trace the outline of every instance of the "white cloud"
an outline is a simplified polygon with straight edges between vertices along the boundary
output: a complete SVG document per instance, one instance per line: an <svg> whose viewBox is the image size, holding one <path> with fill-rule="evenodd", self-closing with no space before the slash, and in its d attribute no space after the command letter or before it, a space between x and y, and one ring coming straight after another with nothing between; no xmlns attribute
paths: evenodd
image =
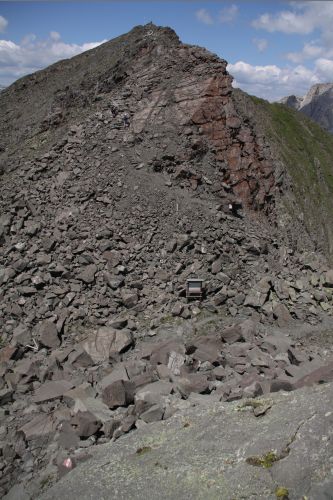
<svg viewBox="0 0 333 500"><path fill-rule="evenodd" d="M315 68L316 72L323 82L332 82L333 80L333 60L328 59L324 58L320 58L316 61L315 66Z"/></svg>
<svg viewBox="0 0 333 500"><path fill-rule="evenodd" d="M212 17L208 11L206 9L202 8L195 12L195 14L198 20L203 23L209 25L213 24L214 22Z"/></svg>
<svg viewBox="0 0 333 500"><path fill-rule="evenodd" d="M260 16L257 20L253 21L252 25L258 29L263 29L269 32L274 32L279 31L288 34L294 33L301 34L310 34L313 30L313 20L303 15L298 15L293 12L289 11L282 11L274 16L270 14L264 14Z"/></svg>
<svg viewBox="0 0 333 500"><path fill-rule="evenodd" d="M60 40L61 36L58 32L54 31L52 31L51 30L50 35L51 40L57 41Z"/></svg>
<svg viewBox="0 0 333 500"><path fill-rule="evenodd" d="M34 42L37 38L36 35L31 33L32 34L29 34L25 35L21 41L21 45L27 46Z"/></svg>
<svg viewBox="0 0 333 500"><path fill-rule="evenodd" d="M330 48L318 45L316 42L310 42L304 44L302 51L298 52L291 52L286 54L286 58L290 61L296 63L300 63L305 60L316 60L319 58L323 58L328 59L333 58L333 47Z"/></svg>
<svg viewBox="0 0 333 500"><path fill-rule="evenodd" d="M252 41L259 51L259 52L263 52L267 49L268 45L268 41L266 39L262 39L254 38Z"/></svg>
<svg viewBox="0 0 333 500"><path fill-rule="evenodd" d="M0 15L0 33L3 33L5 31L8 24L8 22L4 17Z"/></svg>
<svg viewBox="0 0 333 500"><path fill-rule="evenodd" d="M319 57L323 57L327 58L332 57L333 51L333 1L307 1L297 2L290 2L290 9L281 11L274 15L266 13L262 15L251 23L256 29L262 29L269 32L281 32L287 34L291 34L308 35L312 33L319 33L319 39L313 40L304 44L303 49L299 52L291 52L286 55L287 59L295 63L299 63L307 59L315 59Z"/></svg>
<svg viewBox="0 0 333 500"><path fill-rule="evenodd" d="M234 86L239 87L247 92L264 98L270 100L277 100L285 96L293 94L300 95L304 95L313 84L321 82L324 73L329 74L333 69L325 59L312 71L301 65L292 68L292 67L281 68L276 65L257 66L251 65L243 61L239 61L234 64L229 64L227 69L235 78Z"/></svg>
<svg viewBox="0 0 333 500"><path fill-rule="evenodd" d="M221 10L219 14L219 21L222 23L229 23L233 21L234 21L238 14L239 9L237 5L233 4L229 7L226 7Z"/></svg>
<svg viewBox="0 0 333 500"><path fill-rule="evenodd" d="M308 34L313 32L314 30L319 29L323 31L323 33L332 35L333 7L333 2L329 1L303 1L299 2L290 2L290 9L281 11L274 15L266 13L262 15L251 23L256 29L263 29L270 32L282 32L288 34Z"/></svg>
<svg viewBox="0 0 333 500"><path fill-rule="evenodd" d="M327 52L324 47L320 46L313 42L309 42L311 43L305 43L301 52L291 52L286 54L286 58L292 62L297 63L299 63L307 59L312 59L317 58Z"/></svg>
<svg viewBox="0 0 333 500"><path fill-rule="evenodd" d="M62 41L58 32L51 32L49 38L45 40L39 40L33 33L24 37L19 45L9 40L0 40L0 84L8 85L18 78L34 72L47 66L61 59L69 58L95 47L106 41L82 43L82 45L76 44L69 44Z"/></svg>

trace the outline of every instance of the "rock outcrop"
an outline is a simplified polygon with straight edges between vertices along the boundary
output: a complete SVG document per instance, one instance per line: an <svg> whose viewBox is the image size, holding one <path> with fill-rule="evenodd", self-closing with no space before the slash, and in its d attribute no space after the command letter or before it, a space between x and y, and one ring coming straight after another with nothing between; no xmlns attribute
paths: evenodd
<svg viewBox="0 0 333 500"><path fill-rule="evenodd" d="M44 500L51 500L63 497L88 499L95 498L109 498L116 490L118 499L132 498L138 500L148 498L165 499L211 498L228 499L235 498L272 500L281 499L298 500L303 497L312 500L322 500L331 498L333 486L331 467L332 449L332 423L333 415L331 405L333 394L332 383L289 393L279 393L266 398L250 399L241 403L237 402L226 404L211 402L193 409L184 410L165 422L152 425L96 449L94 456L83 463L73 461L72 466L76 468L40 498Z"/></svg>

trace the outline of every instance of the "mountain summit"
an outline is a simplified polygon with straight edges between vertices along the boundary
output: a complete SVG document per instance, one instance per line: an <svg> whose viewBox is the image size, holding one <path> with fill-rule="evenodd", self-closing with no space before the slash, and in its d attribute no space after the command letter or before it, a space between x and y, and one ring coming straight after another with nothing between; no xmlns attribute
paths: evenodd
<svg viewBox="0 0 333 500"><path fill-rule="evenodd" d="M232 98L232 79L226 70L226 62L204 49L182 44L173 30L151 25L134 29L129 33L72 59L58 63L45 70L24 78L8 89L3 98L1 128L2 146L10 153L19 151L46 149L60 137L68 125L86 119L94 112L105 112L106 116L101 122L111 119L108 129L115 130L122 113L128 112L130 119L130 136L138 145L137 150L144 150L143 160L147 162L158 161L160 170L183 165L188 161L200 164L200 160L214 148L214 162L218 165L220 184L222 190L221 181L231 182L236 196L240 196L246 205L255 209L262 208L271 196L269 192L274 183L272 168L260 152L261 146L238 116ZM113 105L118 114L111 124ZM41 141L36 145L33 138L38 137ZM135 162L134 148L129 148ZM192 126L191 130L186 130L186 126ZM230 168L224 167L227 161ZM239 134L240 140L234 140Z"/></svg>

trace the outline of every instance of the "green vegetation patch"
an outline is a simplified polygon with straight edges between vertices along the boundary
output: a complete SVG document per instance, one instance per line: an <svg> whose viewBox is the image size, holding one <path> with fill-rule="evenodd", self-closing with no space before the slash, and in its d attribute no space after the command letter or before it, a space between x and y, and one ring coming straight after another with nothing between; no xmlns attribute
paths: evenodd
<svg viewBox="0 0 333 500"><path fill-rule="evenodd" d="M276 103L271 103L253 96L249 96L257 109L257 114L261 117L259 125L270 144L274 145L275 155L285 166L293 183L293 192L297 203L300 208L299 212L304 214L304 222L313 239L320 238L324 243L326 253L333 261L333 232L330 227L333 216L333 135L324 130L320 126L303 114L282 104ZM285 198L285 209L290 212L291 217L295 217L293 204Z"/></svg>
<svg viewBox="0 0 333 500"><path fill-rule="evenodd" d="M275 492L277 500L288 500L289 496L289 492L287 488L283 487L278 487Z"/></svg>
<svg viewBox="0 0 333 500"><path fill-rule="evenodd" d="M276 134L276 139L281 147L281 152L291 175L298 189L307 188L314 189L315 193L321 197L326 194L322 190L320 175L328 186L329 190L333 190L333 165L332 161L333 149L333 137L319 126L309 119L297 112L292 110L281 104L274 103L269 105L268 111L272 119L272 132Z"/></svg>
<svg viewBox="0 0 333 500"><path fill-rule="evenodd" d="M264 406L271 403L271 401L270 400L258 399L248 399L250 400L246 400L240 404L236 406L237 411L240 411L246 408L250 408L249 407L254 409L263 407Z"/></svg>
<svg viewBox="0 0 333 500"><path fill-rule="evenodd" d="M261 456L256 456L248 457L245 462L251 465L259 467L268 468L272 467L275 462L279 460L279 456L272 450L267 453Z"/></svg>

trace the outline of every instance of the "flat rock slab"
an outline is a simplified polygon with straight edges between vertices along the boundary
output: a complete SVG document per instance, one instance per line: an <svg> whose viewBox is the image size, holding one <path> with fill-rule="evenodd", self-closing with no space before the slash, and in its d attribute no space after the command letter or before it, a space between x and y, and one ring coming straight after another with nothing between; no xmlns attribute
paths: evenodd
<svg viewBox="0 0 333 500"><path fill-rule="evenodd" d="M56 381L46 382L39 387L36 391L32 399L33 402L37 403L49 401L56 399L64 395L68 391L74 387L74 384L66 380L58 380Z"/></svg>
<svg viewBox="0 0 333 500"><path fill-rule="evenodd" d="M84 383L77 387L66 392L63 396L65 402L70 406L74 406L77 400L83 400L83 401L88 398L93 398L96 396L96 392L94 388L89 383L85 382Z"/></svg>
<svg viewBox="0 0 333 500"><path fill-rule="evenodd" d="M31 420L19 429L22 433L23 431L24 436L27 441L47 436L54 432L56 429L56 425L51 415L46 414L42 413L37 415Z"/></svg>
<svg viewBox="0 0 333 500"><path fill-rule="evenodd" d="M5 389L0 390L0 406L4 405L12 401L14 392L12 389L5 388Z"/></svg>
<svg viewBox="0 0 333 500"><path fill-rule="evenodd" d="M54 349L59 346L60 346L61 343L56 326L53 322L47 321L45 321L40 324L39 329L39 339L42 345L48 348Z"/></svg>
<svg viewBox="0 0 333 500"><path fill-rule="evenodd" d="M124 365L119 363L117 367L116 365L111 372L100 380L98 385L102 390L112 383L119 380L123 380L127 381L129 380L128 375L126 369Z"/></svg>
<svg viewBox="0 0 333 500"><path fill-rule="evenodd" d="M89 397L82 399L77 399L74 406L72 410L73 414L75 414L80 411L84 412L85 411L89 412L95 416L100 422L104 423L110 420L113 414L111 410L99 399L91 397Z"/></svg>
<svg viewBox="0 0 333 500"><path fill-rule="evenodd" d="M96 332L92 333L83 345L83 349L87 352L95 363L101 362L109 360L110 356L121 353L133 343L132 333L128 330L119 331L109 327L101 327Z"/></svg>
<svg viewBox="0 0 333 500"><path fill-rule="evenodd" d="M313 387L305 387L291 393L280 393L269 395L270 408L262 416L256 417L253 412L253 406L267 403L267 399L251 400L249 404L239 401L228 403L213 403L179 412L167 421L154 423L122 437L115 442L97 447L92 458L75 469L39 498L43 500L54 500L60 498L78 498L84 500L116 498L120 500L172 499L229 499L234 498L276 500L276 487L288 488L290 500L298 500L304 496L311 498L322 498L321 493L332 479L331 469L333 418L332 402L333 398L333 384L324 384ZM317 497L309 496L315 490Z"/></svg>
<svg viewBox="0 0 333 500"><path fill-rule="evenodd" d="M8 346L1 349L0 350L0 363L4 362L8 362L13 356L16 352L17 351L17 347L14 347Z"/></svg>

